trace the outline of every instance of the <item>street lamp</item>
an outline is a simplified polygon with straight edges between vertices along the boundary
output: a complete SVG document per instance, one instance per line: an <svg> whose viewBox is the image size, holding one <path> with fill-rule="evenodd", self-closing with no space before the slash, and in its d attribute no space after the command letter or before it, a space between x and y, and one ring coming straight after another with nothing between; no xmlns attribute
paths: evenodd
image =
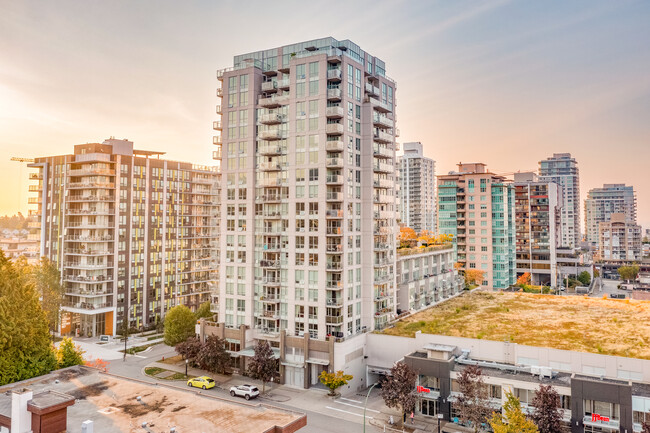
<svg viewBox="0 0 650 433"><path fill-rule="evenodd" d="M367 402L370 394L372 390L378 383L378 382L372 385L369 390L366 397L364 407L364 411L363 418L364 416L363 425L363 432L365 433L366 431L366 412Z"/></svg>
<svg viewBox="0 0 650 433"><path fill-rule="evenodd" d="M442 413L438 413L437 415L438 425L438 433L442 432L441 431L441 427L440 425L442 418L443 420L443 415Z"/></svg>
<svg viewBox="0 0 650 433"><path fill-rule="evenodd" d="M185 375L187 379L188 373L188 366L189 360L187 359L185 359Z"/></svg>

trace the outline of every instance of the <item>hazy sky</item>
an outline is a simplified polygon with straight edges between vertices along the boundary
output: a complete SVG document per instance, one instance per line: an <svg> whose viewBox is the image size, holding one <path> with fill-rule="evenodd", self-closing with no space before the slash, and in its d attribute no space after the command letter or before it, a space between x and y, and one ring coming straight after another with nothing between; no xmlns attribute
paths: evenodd
<svg viewBox="0 0 650 433"><path fill-rule="evenodd" d="M438 173L447 173L459 161L480 161L496 172L537 169L537 162L555 152L571 152L579 161L582 195L605 182L634 184L639 201L639 222L650 228L650 178L646 170L650 161L650 1L395 1L186 1L0 1L0 185L0 215L27 209L27 168L9 160L10 156L34 157L72 152L73 144L101 141L110 136L132 139L138 148L164 150L169 158L209 164L211 157L217 69L230 66L234 55L326 36L351 40L387 63L387 74L397 81L397 112L400 141L423 141L426 154L436 160Z"/></svg>

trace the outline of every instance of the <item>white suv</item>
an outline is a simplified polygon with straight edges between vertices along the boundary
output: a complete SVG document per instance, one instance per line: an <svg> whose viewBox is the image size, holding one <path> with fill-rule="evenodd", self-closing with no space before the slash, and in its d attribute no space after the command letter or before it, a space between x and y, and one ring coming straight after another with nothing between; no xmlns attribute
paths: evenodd
<svg viewBox="0 0 650 433"><path fill-rule="evenodd" d="M230 388L230 395L234 397L235 396L243 396L247 400L257 397L259 394L259 389L255 386L245 384L240 386L234 386Z"/></svg>

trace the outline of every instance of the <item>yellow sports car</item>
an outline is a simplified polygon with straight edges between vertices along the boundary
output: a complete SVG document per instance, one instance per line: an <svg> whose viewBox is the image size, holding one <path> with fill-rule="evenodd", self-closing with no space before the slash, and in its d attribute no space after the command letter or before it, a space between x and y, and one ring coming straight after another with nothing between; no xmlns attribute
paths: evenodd
<svg viewBox="0 0 650 433"><path fill-rule="evenodd" d="M209 389L215 387L215 381L211 378L207 376L200 376L202 377L198 377L188 380L187 385L191 387L198 387L204 389Z"/></svg>

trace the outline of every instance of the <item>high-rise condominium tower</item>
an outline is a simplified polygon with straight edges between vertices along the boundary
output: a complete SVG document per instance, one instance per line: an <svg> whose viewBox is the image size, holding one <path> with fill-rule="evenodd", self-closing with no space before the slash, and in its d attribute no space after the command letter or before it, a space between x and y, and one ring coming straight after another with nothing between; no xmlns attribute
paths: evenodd
<svg viewBox="0 0 650 433"><path fill-rule="evenodd" d="M144 328L156 325L171 307L182 303L195 310L202 302L209 301L217 282L217 259L218 213L217 198L219 175L215 168L159 159L162 152L134 150L132 141L109 139L101 143L75 145L73 154L37 158L31 166L40 169L30 177L39 183L29 190L39 193L29 201L38 205L37 216L40 226L41 254L54 262L60 270L65 290L61 333L91 336L102 334L114 335L128 318L129 327Z"/></svg>
<svg viewBox="0 0 650 433"><path fill-rule="evenodd" d="M438 176L438 233L452 235L457 252L457 259L465 269L475 269L483 271L483 286L504 289L515 282L514 186L503 177L487 171L484 163L460 163L456 172Z"/></svg>
<svg viewBox="0 0 650 433"><path fill-rule="evenodd" d="M399 179L399 209L401 222L418 232L425 230L432 232L436 232L436 223L435 160L423 156L423 145L417 141L412 143L403 143L404 155L398 159Z"/></svg>
<svg viewBox="0 0 650 433"><path fill-rule="evenodd" d="M580 221L580 200L579 171L576 160L572 158L570 153L554 153L552 157L546 159L539 162L539 181L544 182L553 182L560 186L562 194L560 201L561 214L560 215L560 247L577 248L581 238Z"/></svg>
<svg viewBox="0 0 650 433"><path fill-rule="evenodd" d="M585 215L586 241L593 247L597 246L599 241L599 224L602 222L609 222L611 214L620 213L624 215L624 220L629 223L636 224L636 208L637 206L636 197L633 186L627 186L623 184L604 184L602 188L595 188L590 190L585 201Z"/></svg>
<svg viewBox="0 0 650 433"><path fill-rule="evenodd" d="M396 302L395 285L395 82L386 76L384 62L364 51L349 40L339 41L329 37L236 56L231 67L218 71L221 121L214 126L223 133L215 138L223 169L221 259L222 269L219 304L219 319L228 327L247 325L254 329L256 338L274 340L283 329L290 335L309 335L320 340L328 336L344 338L364 330L383 327L394 314Z"/></svg>

